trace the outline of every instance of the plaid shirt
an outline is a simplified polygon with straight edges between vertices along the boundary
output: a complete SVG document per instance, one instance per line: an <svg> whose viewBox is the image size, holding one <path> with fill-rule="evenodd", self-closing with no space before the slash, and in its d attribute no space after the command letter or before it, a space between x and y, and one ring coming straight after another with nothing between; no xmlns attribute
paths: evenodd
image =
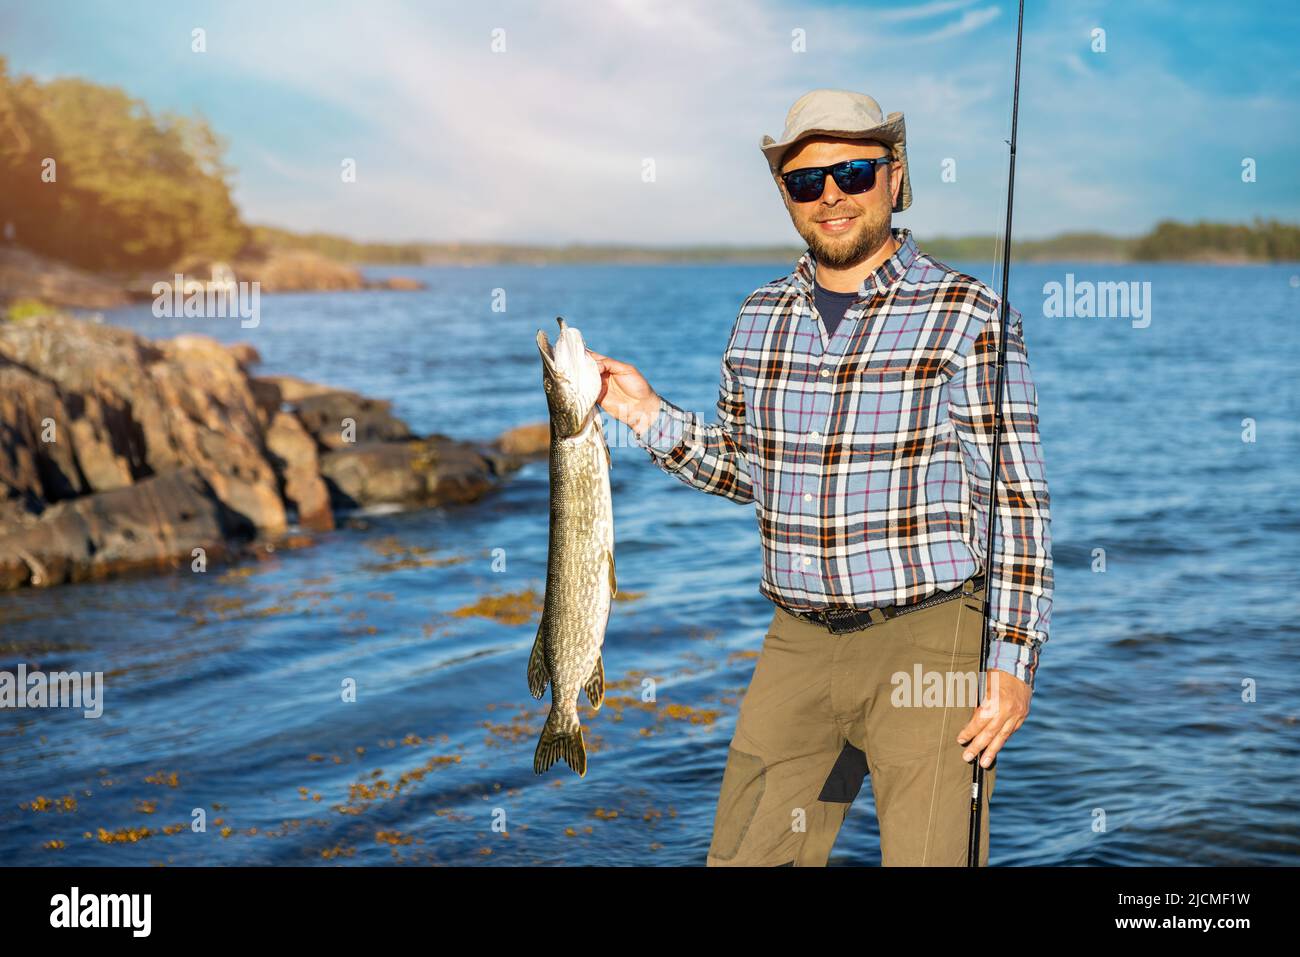
<svg viewBox="0 0 1300 957"><path fill-rule="evenodd" d="M834 334L828 338L812 297L815 260L807 249L791 274L757 288L742 306L723 353L716 425L661 398L658 417L634 440L659 467L697 489L755 506L765 561L759 591L768 599L799 611L841 606L861 608L911 602L957 586L984 567L1000 298L984 284L920 252L909 230L895 228L899 249L867 278ZM1002 440L988 666L1012 673L1032 687L1041 646L1048 636L1053 587L1048 491L1038 432L1036 397L1016 309L1007 336Z"/></svg>

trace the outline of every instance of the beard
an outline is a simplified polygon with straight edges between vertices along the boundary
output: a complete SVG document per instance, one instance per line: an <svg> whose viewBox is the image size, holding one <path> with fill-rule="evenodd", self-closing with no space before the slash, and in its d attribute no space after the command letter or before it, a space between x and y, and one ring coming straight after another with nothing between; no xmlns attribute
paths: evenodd
<svg viewBox="0 0 1300 957"><path fill-rule="evenodd" d="M870 208L862 209L859 214L855 234L836 237L827 237L821 233L818 222L806 221L797 228L818 262L837 269L852 267L866 260L886 243L892 234L891 223L891 210L887 207L882 210Z"/></svg>

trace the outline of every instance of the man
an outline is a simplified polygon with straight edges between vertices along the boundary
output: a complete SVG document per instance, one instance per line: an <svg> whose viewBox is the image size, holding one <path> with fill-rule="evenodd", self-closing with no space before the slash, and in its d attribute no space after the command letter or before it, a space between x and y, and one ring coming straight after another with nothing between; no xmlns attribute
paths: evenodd
<svg viewBox="0 0 1300 957"><path fill-rule="evenodd" d="M996 754L1026 718L1041 646L1048 636L1052 590L1048 492L1038 433L1036 398L1016 310L1008 330L986 701L976 708L996 369L1001 303L992 289L920 252L908 229L892 229L891 217L912 203L903 115L884 116L871 96L817 89L793 104L781 142L765 136L761 146L796 230L809 245L791 274L761 286L743 304L723 354L717 424L708 424L656 394L634 366L592 352L602 371L601 406L628 426L656 465L697 489L756 506L765 561L760 592L776 605L731 741L708 858L709 865L824 865L847 810L869 772L875 797L884 865L962 865L966 862L972 759L986 765L984 800L993 792ZM987 803L982 816L981 863L987 862Z"/></svg>

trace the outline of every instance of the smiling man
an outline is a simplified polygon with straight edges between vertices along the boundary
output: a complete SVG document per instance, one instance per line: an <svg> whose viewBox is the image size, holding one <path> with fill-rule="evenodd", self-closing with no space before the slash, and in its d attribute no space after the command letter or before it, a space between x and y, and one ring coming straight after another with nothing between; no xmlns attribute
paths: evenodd
<svg viewBox="0 0 1300 957"><path fill-rule="evenodd" d="M985 801L994 789L996 755L1027 716L1041 645L1047 640L1053 586L1047 486L1038 433L1036 398L1017 312L1009 310L995 549L992 564L985 561L997 346L1004 309L992 289L921 252L908 230L892 228L892 215L912 204L902 113L885 118L874 98L846 91L814 90L793 104L780 142L764 136L761 147L794 226L808 246L791 273L757 288L742 305L723 354L717 423L709 424L657 394L634 366L593 352L602 372L601 407L627 425L655 464L696 489L755 505L765 561L759 590L775 607L729 749L707 862L711 865L823 865L867 773L872 779L884 865L963 865L966 858L972 759L986 766ZM985 575L992 568L991 631L986 701L975 708ZM980 863L987 863L987 803Z"/></svg>

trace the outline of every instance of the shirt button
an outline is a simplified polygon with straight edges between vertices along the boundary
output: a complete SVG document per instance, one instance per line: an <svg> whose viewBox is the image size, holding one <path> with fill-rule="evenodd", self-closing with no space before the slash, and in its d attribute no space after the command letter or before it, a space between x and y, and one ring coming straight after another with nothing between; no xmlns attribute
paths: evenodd
<svg viewBox="0 0 1300 957"><path fill-rule="evenodd" d="M819 436L819 432L815 430L809 433L809 439L816 440Z"/></svg>
<svg viewBox="0 0 1300 957"><path fill-rule="evenodd" d="M806 556L803 559L803 564L808 566L811 562L811 558Z"/></svg>
<svg viewBox="0 0 1300 957"><path fill-rule="evenodd" d="M829 370L825 368L822 368L819 374L823 377L828 377L830 374Z"/></svg>
<svg viewBox="0 0 1300 957"><path fill-rule="evenodd" d="M812 497L811 493L805 493L803 497L805 501L811 501Z"/></svg>

